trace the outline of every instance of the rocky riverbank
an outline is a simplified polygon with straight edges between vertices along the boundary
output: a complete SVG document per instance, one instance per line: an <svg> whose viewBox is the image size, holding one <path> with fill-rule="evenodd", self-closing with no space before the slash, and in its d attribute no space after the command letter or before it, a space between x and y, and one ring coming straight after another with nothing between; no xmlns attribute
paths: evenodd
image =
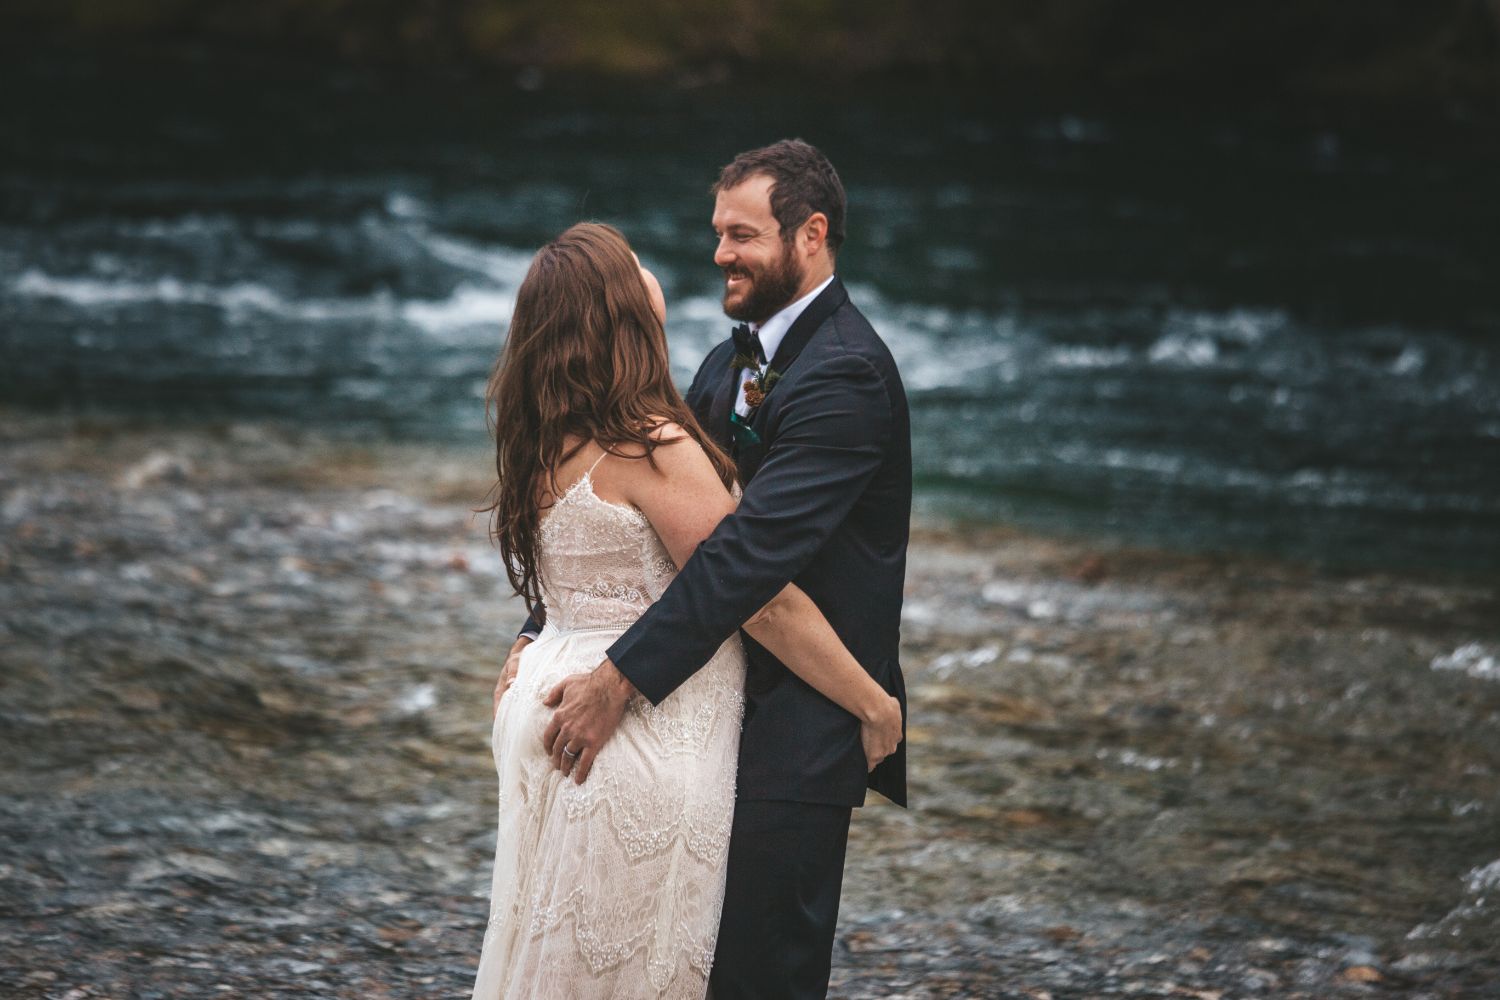
<svg viewBox="0 0 1500 1000"><path fill-rule="evenodd" d="M16 998L466 997L481 936L493 843L494 776L486 739L492 679L519 618L475 507L485 492L485 450L397 444L360 446L269 425L237 424L193 430L0 414L0 911L0 980ZM1477 997L1497 994L1500 960L1500 589L1493 580L1335 574L1244 557L1186 556L925 524L913 545L905 637L914 810L873 803L856 817L832 994L839 997Z"/></svg>

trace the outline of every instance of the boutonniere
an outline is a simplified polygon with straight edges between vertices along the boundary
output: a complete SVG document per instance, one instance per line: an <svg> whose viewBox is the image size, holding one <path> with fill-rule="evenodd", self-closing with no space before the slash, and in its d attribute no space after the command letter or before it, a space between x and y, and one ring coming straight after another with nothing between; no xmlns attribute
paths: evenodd
<svg viewBox="0 0 1500 1000"><path fill-rule="evenodd" d="M751 357L745 354L736 354L733 360L735 367L750 373L743 384L746 403L752 412L760 406L769 392L781 378L782 374L769 367L761 369Z"/></svg>

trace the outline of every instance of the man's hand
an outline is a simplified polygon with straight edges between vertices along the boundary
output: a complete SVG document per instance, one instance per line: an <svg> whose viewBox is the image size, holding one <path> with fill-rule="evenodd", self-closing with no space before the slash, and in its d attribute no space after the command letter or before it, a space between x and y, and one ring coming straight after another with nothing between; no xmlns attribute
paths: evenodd
<svg viewBox="0 0 1500 1000"><path fill-rule="evenodd" d="M502 697L515 680L518 672L522 652L533 640L528 636L522 636L517 639L510 650L493 692L492 705L492 723L498 712L498 706Z"/></svg>
<svg viewBox="0 0 1500 1000"><path fill-rule="evenodd" d="M904 737L903 718L900 703L896 698L887 695L883 698L882 709L861 725L861 740L867 763L867 771L871 771L896 750Z"/></svg>
<svg viewBox="0 0 1500 1000"><path fill-rule="evenodd" d="M570 676L558 683L544 700L544 705L557 709L543 736L543 744L555 767L582 785L597 755L618 727L630 698L636 691L633 684L606 658L599 667L588 673Z"/></svg>

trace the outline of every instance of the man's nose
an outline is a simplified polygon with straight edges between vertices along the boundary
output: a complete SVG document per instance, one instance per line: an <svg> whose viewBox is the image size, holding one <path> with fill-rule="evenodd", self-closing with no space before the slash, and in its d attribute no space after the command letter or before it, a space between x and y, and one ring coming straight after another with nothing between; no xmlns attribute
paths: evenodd
<svg viewBox="0 0 1500 1000"><path fill-rule="evenodd" d="M722 268L727 267L734 262L734 256L730 250L726 238L721 238L717 244L713 258L715 264Z"/></svg>

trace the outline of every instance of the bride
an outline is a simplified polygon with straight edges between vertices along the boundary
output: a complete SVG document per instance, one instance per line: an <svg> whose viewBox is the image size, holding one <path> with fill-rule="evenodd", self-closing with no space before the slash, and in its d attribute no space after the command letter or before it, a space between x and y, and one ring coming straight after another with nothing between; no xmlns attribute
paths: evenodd
<svg viewBox="0 0 1500 1000"><path fill-rule="evenodd" d="M576 224L537 253L518 292L509 338L487 390L497 448L493 527L514 591L545 610L545 626L534 642L519 640L497 687L492 746L499 777L499 817L490 911L472 998L694 998L705 997L723 900L746 662L738 635L725 642L704 667L657 706L632 691L622 723L599 752L559 747L559 770L544 745L549 694L564 677L596 667L608 647L657 599L695 548L734 507L738 493L731 461L700 427L671 381L664 332L665 305L657 279L639 263L622 235L608 225ZM901 708L852 657L807 595L790 584L743 628L814 689L859 718L869 768L894 751L901 737Z"/></svg>

